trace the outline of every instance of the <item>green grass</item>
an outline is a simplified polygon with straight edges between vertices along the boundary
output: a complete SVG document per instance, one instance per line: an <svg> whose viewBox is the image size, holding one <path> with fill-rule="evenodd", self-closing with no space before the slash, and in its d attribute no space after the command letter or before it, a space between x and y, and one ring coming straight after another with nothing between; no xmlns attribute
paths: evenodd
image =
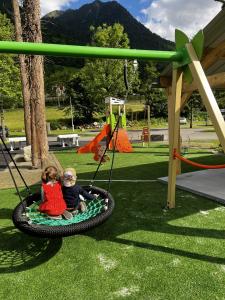
<svg viewBox="0 0 225 300"><path fill-rule="evenodd" d="M192 299L223 299L225 291L224 281L225 277L225 221L225 208L202 197L178 190L176 200L177 208L169 211L163 210L166 200L167 187L159 182L141 183L117 183L113 182L110 187L116 203L114 213L106 223L81 235L60 239L49 240L30 237L20 232L12 226L11 215L12 211L18 201L14 190L0 190L0 197L0 299L77 299L81 300L92 299L157 299L168 300L177 299L181 300ZM149 149L136 146L134 154L116 154L113 178L118 179L154 179L167 174L168 148L157 143ZM71 151L55 153L64 167L71 166L77 169L79 180L92 178L97 165L92 159L92 154L78 155ZM192 150L188 157L196 161L211 164L224 162L224 156L215 156L204 150ZM108 177L109 164L104 164L100 170L97 179L104 179ZM182 171L186 172L194 169L185 165ZM99 186L106 187L102 182Z"/></svg>
<svg viewBox="0 0 225 300"><path fill-rule="evenodd" d="M5 111L5 123L8 127L10 130L10 135L13 136L24 136L24 116L23 109L17 109L15 110L11 110ZM64 120L68 119L68 117L62 109L58 109L57 107L46 107L46 118L47 122L55 121ZM51 135L55 135L62 134L72 133L72 129L64 129L59 130L53 130L51 131ZM76 129L74 133L78 133L81 131Z"/></svg>
<svg viewBox="0 0 225 300"><path fill-rule="evenodd" d="M5 124L13 131L18 130L22 130L24 127L24 122L23 117L24 119L23 110L24 109L17 109L15 110L9 110L5 112ZM65 119L65 113L61 110L57 108L53 107L47 107L46 110L46 118L49 122L53 120L61 119Z"/></svg>

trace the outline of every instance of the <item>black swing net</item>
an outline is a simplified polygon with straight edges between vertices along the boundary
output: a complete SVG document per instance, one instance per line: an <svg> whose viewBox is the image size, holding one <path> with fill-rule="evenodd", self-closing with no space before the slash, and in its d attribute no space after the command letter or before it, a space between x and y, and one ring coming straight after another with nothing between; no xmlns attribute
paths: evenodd
<svg viewBox="0 0 225 300"><path fill-rule="evenodd" d="M111 215L114 208L114 199L110 193L110 189L115 153L115 145L117 141L118 132L118 128L120 120L120 115L115 127L112 131L104 152L99 162L97 169L89 186L82 186L87 192L100 195L95 199L87 202L87 210L84 212L80 212L72 217L74 218L68 220L64 219L57 220L51 219L45 214L41 213L38 209L41 199L41 194L40 192L32 194L30 189L26 182L1 135L0 134L1 143L2 141L1 148L2 155L8 168L18 195L20 202L14 210L12 218L15 226L20 230L31 235L43 237L60 237L73 235L85 231L102 223ZM115 133L116 133L113 150L113 153L109 175L107 191L93 185L98 172L103 160L105 154ZM7 152L24 184L26 190L27 196L23 199L21 195L11 168L6 157L4 150Z"/></svg>

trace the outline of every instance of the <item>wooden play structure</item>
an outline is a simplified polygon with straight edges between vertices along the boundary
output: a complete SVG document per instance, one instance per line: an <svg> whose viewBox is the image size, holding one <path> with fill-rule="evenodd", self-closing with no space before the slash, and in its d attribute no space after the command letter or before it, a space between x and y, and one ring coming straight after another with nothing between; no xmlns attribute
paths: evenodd
<svg viewBox="0 0 225 300"><path fill-rule="evenodd" d="M168 191L167 207L171 208L175 208L175 199L176 175L181 174L181 159L177 159L180 154L180 126L179 121L180 113L186 103L191 96L193 92L197 90L201 96L204 105L211 120L223 149L225 152L225 122L212 91L212 88L216 89L225 88L225 33L224 29L225 23L225 10L221 10L221 12L200 32L194 37L192 41L189 41L188 37L179 31L176 31L176 49L184 46L184 50L188 55L187 65L176 68L167 67L162 73L160 79L161 87L166 88L168 97L168 113L169 135L170 158L169 162ZM223 166L215 166L215 168L225 167ZM206 166L209 169L214 167Z"/></svg>
<svg viewBox="0 0 225 300"><path fill-rule="evenodd" d="M180 161L174 153L179 154L180 144L180 130L179 126L180 112L194 90L198 90L217 133L220 142L225 152L225 123L222 115L212 91L211 87L225 86L225 72L217 73L207 77L203 69L207 70L221 58L225 59L225 44L224 27L221 20L225 20L225 10L222 10L218 17L221 22L218 22L218 32L211 33L211 36L218 34L219 29L224 31L218 40L216 45L212 40L212 48L205 46L203 31L199 31L191 41L184 33L179 30L175 31L176 51L170 51L141 50L91 47L79 46L61 45L38 43L25 43L0 41L0 53L31 54L42 55L61 56L118 59L138 59L173 62L172 75L168 77L161 76L161 86L167 88L168 98L168 103L169 143L170 156L169 161L168 194L167 204L168 208L175 208L175 202L176 176L180 171ZM110 116L112 113L112 106L109 100L110 108ZM113 120L109 120L110 123L113 127Z"/></svg>

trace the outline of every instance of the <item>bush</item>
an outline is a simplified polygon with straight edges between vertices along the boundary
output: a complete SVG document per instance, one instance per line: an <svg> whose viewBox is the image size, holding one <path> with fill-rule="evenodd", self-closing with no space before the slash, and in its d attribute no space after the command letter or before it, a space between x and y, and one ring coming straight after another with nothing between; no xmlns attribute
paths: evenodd
<svg viewBox="0 0 225 300"><path fill-rule="evenodd" d="M57 120L51 120L50 122L50 126L51 130L64 129L70 127L71 127L71 120L69 119L61 119Z"/></svg>

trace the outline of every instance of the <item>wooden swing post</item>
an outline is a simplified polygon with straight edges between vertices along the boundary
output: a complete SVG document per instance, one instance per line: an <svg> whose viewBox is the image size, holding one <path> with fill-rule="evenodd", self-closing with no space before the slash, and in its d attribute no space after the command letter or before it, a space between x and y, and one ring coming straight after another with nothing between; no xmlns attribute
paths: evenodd
<svg viewBox="0 0 225 300"><path fill-rule="evenodd" d="M222 146L224 153L225 151L225 124L224 119L218 105L213 93L201 64L191 43L185 45L188 52L191 62L189 65L191 72L198 89L211 120L217 134L220 142Z"/></svg>
<svg viewBox="0 0 225 300"><path fill-rule="evenodd" d="M180 123L179 125L180 120L181 100L182 86L183 72L179 69L174 69L173 71L172 90L168 97L169 103L168 104L169 112L168 110L169 116L168 120L169 126L169 151L170 149L169 160L168 190L167 207L170 208L175 208L175 193L176 185L177 165L177 161L174 157L173 149L177 149L179 152L180 127Z"/></svg>

